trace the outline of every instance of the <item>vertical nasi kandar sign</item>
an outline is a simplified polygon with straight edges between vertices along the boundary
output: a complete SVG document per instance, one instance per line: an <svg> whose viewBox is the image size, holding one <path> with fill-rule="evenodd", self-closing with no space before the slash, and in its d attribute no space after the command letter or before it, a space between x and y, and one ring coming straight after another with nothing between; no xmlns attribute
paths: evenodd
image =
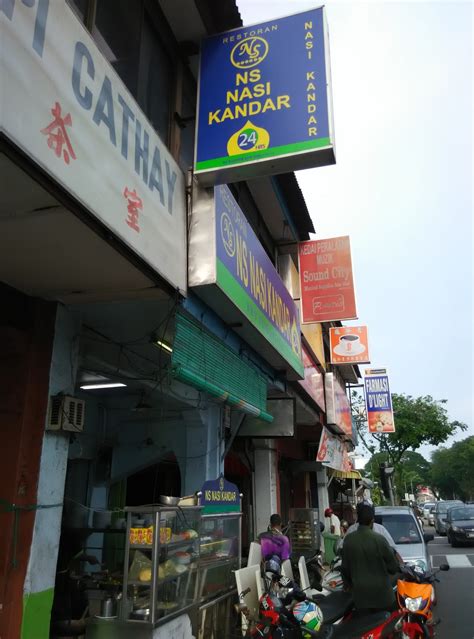
<svg viewBox="0 0 474 639"><path fill-rule="evenodd" d="M219 287L257 329L260 333L285 359L303 378L304 372L301 356L301 331L297 307L275 268L227 186L222 185L214 188L215 206L216 260L216 282Z"/></svg>
<svg viewBox="0 0 474 639"><path fill-rule="evenodd" d="M349 235L329 239L300 242L298 246L302 321L304 323L337 321L357 318L350 243Z"/></svg>
<svg viewBox="0 0 474 639"><path fill-rule="evenodd" d="M252 26L240 28L205 39L202 44L201 52L195 158L195 172L203 185L228 182L259 176L335 163L331 104L328 41L324 7Z"/></svg>
<svg viewBox="0 0 474 639"><path fill-rule="evenodd" d="M383 369L366 369L364 372L364 386L366 405L368 428L370 433L390 433L395 432L394 418L393 414L392 403L387 370Z"/></svg>

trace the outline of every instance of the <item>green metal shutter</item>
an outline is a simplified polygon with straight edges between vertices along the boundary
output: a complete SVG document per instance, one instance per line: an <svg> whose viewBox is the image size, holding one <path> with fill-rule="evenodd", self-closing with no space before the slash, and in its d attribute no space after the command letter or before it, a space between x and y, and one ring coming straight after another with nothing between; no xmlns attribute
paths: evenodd
<svg viewBox="0 0 474 639"><path fill-rule="evenodd" d="M251 364L243 361L240 356L219 339L211 334L203 326L179 313L176 316L176 329L172 356L173 374L179 380L198 389L206 392L218 399L266 421L273 421L273 417L266 412L267 385L266 378Z"/></svg>

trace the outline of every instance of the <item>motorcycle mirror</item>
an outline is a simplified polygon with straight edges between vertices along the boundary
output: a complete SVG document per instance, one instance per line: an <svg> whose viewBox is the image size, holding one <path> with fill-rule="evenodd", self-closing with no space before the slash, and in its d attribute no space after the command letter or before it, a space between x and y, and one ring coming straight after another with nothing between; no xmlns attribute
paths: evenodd
<svg viewBox="0 0 474 639"><path fill-rule="evenodd" d="M442 564L439 566L439 570L442 571L449 571L450 569L450 568L449 564Z"/></svg>

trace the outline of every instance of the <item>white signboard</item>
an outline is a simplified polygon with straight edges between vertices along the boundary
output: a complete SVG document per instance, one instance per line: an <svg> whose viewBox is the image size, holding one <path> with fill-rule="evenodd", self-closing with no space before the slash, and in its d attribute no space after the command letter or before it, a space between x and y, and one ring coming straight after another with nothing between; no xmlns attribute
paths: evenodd
<svg viewBox="0 0 474 639"><path fill-rule="evenodd" d="M343 441L331 434L327 428L323 427L322 431L317 455L316 460L324 465L334 469L347 472L352 470L352 464L348 455L347 449Z"/></svg>
<svg viewBox="0 0 474 639"><path fill-rule="evenodd" d="M99 51L91 37L63 0L42 0L36 2L0 1L0 36L2 52L0 63L0 129L64 187L94 215L166 280L182 292L186 292L185 181L181 170L113 69Z"/></svg>

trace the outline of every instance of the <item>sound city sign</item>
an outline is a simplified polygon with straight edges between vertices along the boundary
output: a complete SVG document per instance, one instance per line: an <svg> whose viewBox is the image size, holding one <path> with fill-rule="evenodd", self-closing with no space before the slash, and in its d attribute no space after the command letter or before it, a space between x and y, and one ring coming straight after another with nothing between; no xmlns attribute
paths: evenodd
<svg viewBox="0 0 474 639"><path fill-rule="evenodd" d="M195 156L195 171L203 185L209 185L335 163L332 120L328 47L324 8L316 9L250 27L242 27L204 40L201 49L198 113Z"/></svg>

